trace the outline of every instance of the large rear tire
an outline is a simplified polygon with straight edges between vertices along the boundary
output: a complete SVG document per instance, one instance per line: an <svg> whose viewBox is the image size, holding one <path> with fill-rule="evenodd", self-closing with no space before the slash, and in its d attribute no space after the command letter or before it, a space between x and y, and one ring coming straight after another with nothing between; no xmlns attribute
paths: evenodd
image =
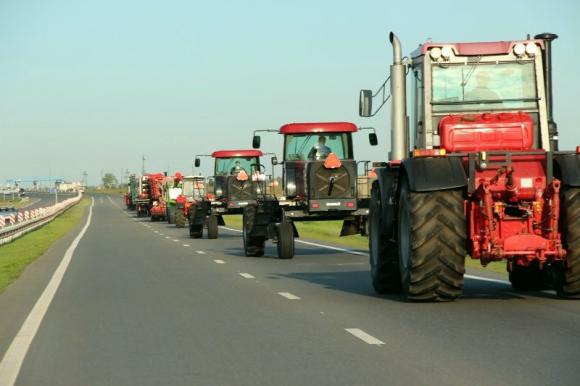
<svg viewBox="0 0 580 386"><path fill-rule="evenodd" d="M264 255L265 243L265 239L262 237L252 237L250 236L254 221L256 212L256 208L250 207L246 207L243 213L243 240L245 256L250 257L260 257Z"/></svg>
<svg viewBox="0 0 580 386"><path fill-rule="evenodd" d="M396 293L401 291L401 280L396 243L390 240L389 235L385 234L385 228L383 224L383 216L380 187L374 185L371 192L370 209L368 224L369 228L369 245L371 274L372 284L376 293L380 294L391 293Z"/></svg>
<svg viewBox="0 0 580 386"><path fill-rule="evenodd" d="M464 212L464 201L461 191L453 190L426 192L411 192L407 180L403 179L400 191L398 225L398 236L399 262L403 289L410 300L425 301L452 301L461 295L464 281L466 246L466 220Z"/></svg>
<svg viewBox="0 0 580 386"><path fill-rule="evenodd" d="M174 214L174 221L177 229L178 228L184 228L185 226L186 219L183 209L177 208L176 207Z"/></svg>
<svg viewBox="0 0 580 386"><path fill-rule="evenodd" d="M210 215L207 219L207 233L208 239L217 239L218 237L218 217L215 215Z"/></svg>
<svg viewBox="0 0 580 386"><path fill-rule="evenodd" d="M293 259L295 251L294 242L294 230L291 222L284 220L278 225L278 242L277 247L278 255L279 259Z"/></svg>
<svg viewBox="0 0 580 386"><path fill-rule="evenodd" d="M561 204L562 227L561 232L563 236L563 245L567 252L566 261L557 268L554 283L558 296L565 298L580 299L580 188L568 188L563 193Z"/></svg>

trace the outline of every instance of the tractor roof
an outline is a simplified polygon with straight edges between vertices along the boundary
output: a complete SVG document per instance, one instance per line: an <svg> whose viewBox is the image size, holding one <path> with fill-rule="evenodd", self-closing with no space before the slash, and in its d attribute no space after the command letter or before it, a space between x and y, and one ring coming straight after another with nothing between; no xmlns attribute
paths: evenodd
<svg viewBox="0 0 580 386"><path fill-rule="evenodd" d="M315 122L313 123L291 123L281 126L279 132L282 134L303 134L326 133L356 132L358 127L354 124L349 122Z"/></svg>
<svg viewBox="0 0 580 386"><path fill-rule="evenodd" d="M252 150L221 150L213 152L212 155L213 158L226 158L247 157L260 157L264 155L260 150L256 150L250 149Z"/></svg>
<svg viewBox="0 0 580 386"><path fill-rule="evenodd" d="M475 42L453 43L442 43L428 42L420 45L417 49L412 52L411 56L414 58L426 54L432 47L442 47L446 46L451 47L456 55L463 56L474 56L497 55L507 54L512 51L514 46L519 43L527 44L527 43L532 42L538 44L543 48L544 46L543 40L535 40L530 40L501 41L491 42Z"/></svg>

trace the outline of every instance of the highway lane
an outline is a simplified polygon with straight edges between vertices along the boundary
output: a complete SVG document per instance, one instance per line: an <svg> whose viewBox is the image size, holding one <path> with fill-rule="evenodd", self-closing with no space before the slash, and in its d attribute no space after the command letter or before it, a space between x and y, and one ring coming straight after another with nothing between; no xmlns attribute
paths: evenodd
<svg viewBox="0 0 580 386"><path fill-rule="evenodd" d="M76 194L70 193L60 193L55 197L54 193L28 192L25 194L31 199L31 204L22 209L27 210L54 205L56 201L60 202L72 197L76 196Z"/></svg>
<svg viewBox="0 0 580 386"><path fill-rule="evenodd" d="M241 385L289 385L482 384L577 384L580 374L576 359L580 345L580 303L559 300L549 293L515 294L506 283L467 279L465 296L452 304L409 304L398 296L375 296L369 283L366 257L298 243L296 258L289 261L277 260L271 244L264 258L244 258L239 233L222 229L219 240L191 240L184 229L177 229L165 223L150 223L120 209L121 203L97 197L91 225L80 244L25 359L18 381L18 385L156 385L160 384Z"/></svg>

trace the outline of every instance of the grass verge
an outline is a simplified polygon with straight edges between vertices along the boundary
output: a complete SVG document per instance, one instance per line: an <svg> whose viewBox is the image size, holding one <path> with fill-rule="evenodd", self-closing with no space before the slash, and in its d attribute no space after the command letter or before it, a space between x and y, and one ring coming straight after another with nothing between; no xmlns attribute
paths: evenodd
<svg viewBox="0 0 580 386"><path fill-rule="evenodd" d="M368 251L368 238L358 235L339 237L340 232L342 225L342 221L314 221L310 222L295 222L298 231L301 236L308 239L312 239L329 242L333 244ZM498 273L506 274L506 262L495 262L490 264L486 267L482 267L478 260L474 260L468 257L466 260L466 267L489 270ZM224 217L227 226L238 229L242 228L242 215L229 215Z"/></svg>
<svg viewBox="0 0 580 386"><path fill-rule="evenodd" d="M81 219L85 209L90 203L90 198L85 197L76 205L66 211L51 222L36 230L21 237L11 243L0 246L0 295L8 285L19 277L26 267L29 264L44 253L54 242L68 233L72 228L78 224Z"/></svg>

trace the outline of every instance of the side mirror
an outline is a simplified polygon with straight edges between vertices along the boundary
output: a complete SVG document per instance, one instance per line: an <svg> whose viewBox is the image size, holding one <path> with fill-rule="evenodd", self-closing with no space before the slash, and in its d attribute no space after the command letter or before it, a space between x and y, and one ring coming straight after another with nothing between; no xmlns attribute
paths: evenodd
<svg viewBox="0 0 580 386"><path fill-rule="evenodd" d="M274 166L278 164L278 161L276 156L273 156L271 159L272 166L273 164Z"/></svg>
<svg viewBox="0 0 580 386"><path fill-rule="evenodd" d="M378 141L376 133L369 133L369 142L371 146L376 146L378 143Z"/></svg>
<svg viewBox="0 0 580 386"><path fill-rule="evenodd" d="M254 149L256 149L260 148L261 140L260 136L256 135L254 135L253 138L252 145Z"/></svg>
<svg viewBox="0 0 580 386"><path fill-rule="evenodd" d="M362 90L360 91L359 100L359 115L362 117L368 117L372 116L372 91L370 90Z"/></svg>
<svg viewBox="0 0 580 386"><path fill-rule="evenodd" d="M200 167L200 159L198 158L196 158L194 162L195 167Z"/></svg>

